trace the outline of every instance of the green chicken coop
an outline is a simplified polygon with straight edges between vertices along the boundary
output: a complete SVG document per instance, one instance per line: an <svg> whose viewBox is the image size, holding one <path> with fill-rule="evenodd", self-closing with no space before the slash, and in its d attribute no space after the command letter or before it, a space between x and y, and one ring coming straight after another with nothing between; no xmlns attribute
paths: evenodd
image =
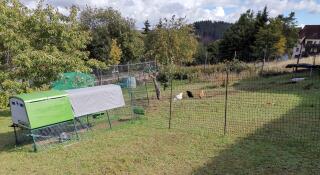
<svg viewBox="0 0 320 175"><path fill-rule="evenodd" d="M47 126L58 123L74 119L73 113L69 99L65 92L61 91L51 90L53 91L49 91L34 93L17 95L10 98L10 103L13 123L20 126L30 129L34 129Z"/></svg>
<svg viewBox="0 0 320 175"><path fill-rule="evenodd" d="M9 99L12 118L12 120L16 138L16 142L18 142L16 128L17 127L28 130L34 141L35 142L36 135L34 133L42 128L49 127L53 125L73 120L74 118L73 112L69 98L65 92L56 90L49 91L39 92L34 93L24 94L14 96ZM34 149L36 150L36 145L34 145Z"/></svg>

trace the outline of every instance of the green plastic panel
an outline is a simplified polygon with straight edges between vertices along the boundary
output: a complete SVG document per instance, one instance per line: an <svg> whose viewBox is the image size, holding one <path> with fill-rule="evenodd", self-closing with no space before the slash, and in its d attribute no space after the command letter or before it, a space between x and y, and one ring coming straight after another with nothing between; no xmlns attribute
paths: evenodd
<svg viewBox="0 0 320 175"><path fill-rule="evenodd" d="M51 125L54 124L59 123L70 120L74 118L72 109L70 101L68 97L64 91L58 91L50 91L27 94L20 95L16 96L24 101L31 129L33 129Z"/></svg>
<svg viewBox="0 0 320 175"><path fill-rule="evenodd" d="M22 94L14 96L16 98L18 98L22 100L26 103L31 102L42 100L50 98L54 98L63 96L67 96L67 94L63 91L55 90L51 90L49 91L35 92L26 94Z"/></svg>

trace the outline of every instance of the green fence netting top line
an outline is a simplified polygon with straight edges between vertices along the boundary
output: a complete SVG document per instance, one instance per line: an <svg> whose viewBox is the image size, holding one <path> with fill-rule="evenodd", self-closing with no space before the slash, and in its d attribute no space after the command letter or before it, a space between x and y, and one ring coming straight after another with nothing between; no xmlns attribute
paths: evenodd
<svg viewBox="0 0 320 175"><path fill-rule="evenodd" d="M87 87L91 87L95 85L95 77L89 74L87 74L79 72L67 72L69 73L65 73L61 74L58 80L52 83L51 88L57 90L64 90L82 88Z"/></svg>

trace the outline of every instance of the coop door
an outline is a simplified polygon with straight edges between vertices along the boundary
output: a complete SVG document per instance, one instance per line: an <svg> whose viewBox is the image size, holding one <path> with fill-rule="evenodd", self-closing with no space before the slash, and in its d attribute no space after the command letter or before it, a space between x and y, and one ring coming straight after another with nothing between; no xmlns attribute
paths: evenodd
<svg viewBox="0 0 320 175"><path fill-rule="evenodd" d="M10 100L10 105L12 117L12 120L14 124L18 124L23 125L27 127L29 127L29 123L28 119L24 102L18 99L12 98Z"/></svg>

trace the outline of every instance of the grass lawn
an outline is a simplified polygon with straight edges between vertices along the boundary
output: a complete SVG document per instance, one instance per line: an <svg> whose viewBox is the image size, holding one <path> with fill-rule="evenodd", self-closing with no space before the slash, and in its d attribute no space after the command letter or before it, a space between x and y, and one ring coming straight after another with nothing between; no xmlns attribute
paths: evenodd
<svg viewBox="0 0 320 175"><path fill-rule="evenodd" d="M0 174L320 174L320 107L320 86L319 77L294 84L287 83L291 75L278 75L280 76L269 77L252 80L244 80L232 82L229 93L228 101L227 135L223 136L224 124L224 87L215 85L211 83L191 83L183 82L175 83L174 94L188 90L192 90L196 94L203 88L206 93L206 97L202 99L185 99L173 102L172 129L167 129L168 123L168 100L164 97L161 102L151 99L151 105L146 115L139 119L115 126L112 130L100 129L86 133L82 140L68 145L61 145L36 153L30 152L30 145L14 148L13 132L9 127L11 120L9 111L0 111ZM166 90L163 95L168 96L170 90Z"/></svg>

